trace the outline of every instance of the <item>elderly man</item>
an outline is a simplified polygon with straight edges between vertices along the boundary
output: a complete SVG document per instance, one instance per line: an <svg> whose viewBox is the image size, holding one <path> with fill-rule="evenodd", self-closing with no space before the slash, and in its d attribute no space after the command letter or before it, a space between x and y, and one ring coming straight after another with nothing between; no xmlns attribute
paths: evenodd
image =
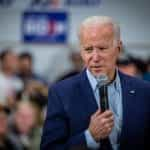
<svg viewBox="0 0 150 150"><path fill-rule="evenodd" d="M132 77L125 75L119 71L116 66L116 62L121 50L120 30L118 25L109 17L97 16L92 16L83 21L81 25L79 35L82 59L85 65L85 69L80 74L62 81L58 83L49 89L49 97L47 115L44 126L41 144L41 150L59 150L73 149L77 150L82 149L117 150L145 150L150 148L148 140L150 137L150 84ZM103 106L102 100L104 99L103 94L106 98L107 102L107 107ZM105 92L101 90L98 90L105 86ZM103 83L104 80L107 83Z"/></svg>

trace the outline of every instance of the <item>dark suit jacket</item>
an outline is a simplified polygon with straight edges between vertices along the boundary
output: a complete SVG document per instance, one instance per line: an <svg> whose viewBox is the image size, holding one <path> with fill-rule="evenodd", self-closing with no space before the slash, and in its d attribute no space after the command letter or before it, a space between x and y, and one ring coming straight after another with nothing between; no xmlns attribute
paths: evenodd
<svg viewBox="0 0 150 150"><path fill-rule="evenodd" d="M59 82L49 89L49 95L47 115L43 129L43 133L41 143L41 150L68 150L72 149L77 150L88 149L86 143L84 132L88 127L91 115L97 111L98 107L90 85L86 75L86 70L77 75L66 80ZM150 150L150 96L150 84L141 80L125 75L119 72L120 79L121 79L123 112L123 122L120 140L120 150ZM148 146L148 148L145 147Z"/></svg>

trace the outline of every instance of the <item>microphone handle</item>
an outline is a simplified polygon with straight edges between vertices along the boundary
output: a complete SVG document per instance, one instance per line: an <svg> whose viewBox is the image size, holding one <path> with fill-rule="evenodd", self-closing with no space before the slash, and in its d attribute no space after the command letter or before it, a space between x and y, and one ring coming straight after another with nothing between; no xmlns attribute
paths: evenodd
<svg viewBox="0 0 150 150"><path fill-rule="evenodd" d="M104 112L105 110L109 109L108 98L108 96L107 85L104 85L100 87L100 99L101 111Z"/></svg>

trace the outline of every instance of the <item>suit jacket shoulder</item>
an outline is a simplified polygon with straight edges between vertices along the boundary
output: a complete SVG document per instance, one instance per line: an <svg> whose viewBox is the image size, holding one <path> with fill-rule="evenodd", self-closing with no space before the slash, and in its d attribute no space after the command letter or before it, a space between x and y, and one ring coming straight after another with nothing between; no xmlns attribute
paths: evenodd
<svg viewBox="0 0 150 150"><path fill-rule="evenodd" d="M124 81L122 82L127 84L127 86L130 86L134 88L143 89L149 89L150 91L150 82L146 81L145 81L142 79L135 77L130 76L125 74L121 72L119 72L119 77L120 75L121 82Z"/></svg>
<svg viewBox="0 0 150 150"><path fill-rule="evenodd" d="M79 85L79 84L82 79L82 73L80 73L78 74L73 76L66 79L60 81L55 84L51 87L50 88L58 91L61 90L64 92L70 90L75 87Z"/></svg>

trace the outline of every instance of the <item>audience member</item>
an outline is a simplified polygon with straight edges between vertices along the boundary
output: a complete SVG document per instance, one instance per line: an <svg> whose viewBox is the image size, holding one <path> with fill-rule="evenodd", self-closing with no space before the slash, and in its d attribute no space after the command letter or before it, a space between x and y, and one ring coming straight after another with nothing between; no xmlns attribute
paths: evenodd
<svg viewBox="0 0 150 150"><path fill-rule="evenodd" d="M8 108L2 105L0 105L0 150L19 150L17 146L13 140L9 135L8 124L8 120L9 114L10 112Z"/></svg>
<svg viewBox="0 0 150 150"><path fill-rule="evenodd" d="M120 57L122 58L118 59L117 63L119 70L128 75L133 76L138 76L139 72L138 73L138 69L134 61L133 62L133 58L132 60L130 56L123 56L125 57Z"/></svg>
<svg viewBox="0 0 150 150"><path fill-rule="evenodd" d="M70 55L70 60L73 66L73 69L59 77L57 81L63 80L67 78L77 74L82 70L83 66L82 58L81 57L80 52L77 52L73 51Z"/></svg>
<svg viewBox="0 0 150 150"><path fill-rule="evenodd" d="M16 111L14 112L14 116L10 119L12 119L10 123L10 128L11 138L12 136L15 142L16 140L16 144L20 146L21 148L21 150L30 150L30 147L32 147L32 139L33 141L35 137L33 133L34 133L35 130L38 131L36 127L37 123L37 118L40 116L37 116L37 109L36 105L32 105L34 104L28 101L21 101L17 103ZM40 138L40 135L38 135L38 138Z"/></svg>
<svg viewBox="0 0 150 150"><path fill-rule="evenodd" d="M34 74L33 65L33 59L32 55L28 52L22 52L19 56L19 63L18 78L19 76L21 80L22 79L25 85L28 81L32 80L31 81L33 80L44 83L45 84L47 84L45 80L41 77L35 73Z"/></svg>
<svg viewBox="0 0 150 150"><path fill-rule="evenodd" d="M16 78L16 74L18 70L18 57L16 53L10 49L4 49L0 54L0 63L1 67L0 76L0 102L6 104L10 105L10 107L14 105L15 101L16 92L23 89L23 83L17 76Z"/></svg>

